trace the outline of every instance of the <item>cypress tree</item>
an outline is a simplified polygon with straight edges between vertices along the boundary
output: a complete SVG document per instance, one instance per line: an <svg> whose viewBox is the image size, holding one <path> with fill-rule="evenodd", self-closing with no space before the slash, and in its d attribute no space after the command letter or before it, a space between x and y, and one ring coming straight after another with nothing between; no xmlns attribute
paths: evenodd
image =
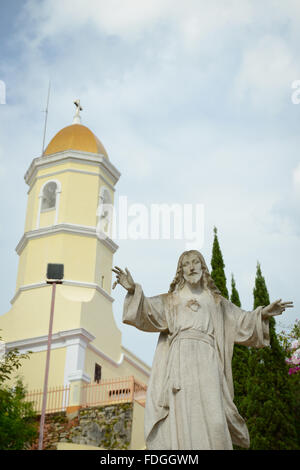
<svg viewBox="0 0 300 470"><path fill-rule="evenodd" d="M217 233L217 229L215 226L214 231L214 239L213 244L211 264L212 268L211 275L217 287L220 291L222 296L228 299L229 297L228 291L226 285L226 278L224 269L225 267L222 254L219 243Z"/></svg>
<svg viewBox="0 0 300 470"><path fill-rule="evenodd" d="M244 416L246 411L245 410L245 405L247 394L248 367L249 355L249 348L245 346L235 344L234 347L232 361L232 369L234 388L234 401L241 415ZM230 298L231 302L241 308L241 303L233 275L232 274L231 285L231 296Z"/></svg>
<svg viewBox="0 0 300 470"><path fill-rule="evenodd" d="M241 307L241 304L239 294L237 290L233 274L232 273L231 284L231 295L230 299L232 303L239 307Z"/></svg>
<svg viewBox="0 0 300 470"><path fill-rule="evenodd" d="M288 376L288 370L285 361L285 353L278 340L275 329L275 320L272 316L269 321L270 341L270 346L260 349L250 348L249 371L247 386L246 418L250 436L250 448L257 450L286 450L297 449L297 438L294 417L292 411L293 398ZM258 262L256 274L255 285L253 292L254 296L254 309L260 306L267 306L270 302L265 280L262 274L260 265Z"/></svg>

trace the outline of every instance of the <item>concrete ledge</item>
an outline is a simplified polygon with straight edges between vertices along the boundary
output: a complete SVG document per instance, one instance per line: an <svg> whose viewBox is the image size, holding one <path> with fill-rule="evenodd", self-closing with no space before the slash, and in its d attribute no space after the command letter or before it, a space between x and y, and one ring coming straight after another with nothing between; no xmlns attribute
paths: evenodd
<svg viewBox="0 0 300 470"><path fill-rule="evenodd" d="M81 445L77 444L60 442L60 443L57 444L57 450L98 450L106 450L102 448L94 446L86 445Z"/></svg>

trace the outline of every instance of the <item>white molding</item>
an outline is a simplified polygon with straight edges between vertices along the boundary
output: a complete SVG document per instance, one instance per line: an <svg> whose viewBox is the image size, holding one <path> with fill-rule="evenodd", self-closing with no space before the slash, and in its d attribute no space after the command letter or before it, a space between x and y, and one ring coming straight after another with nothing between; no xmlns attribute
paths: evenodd
<svg viewBox="0 0 300 470"><path fill-rule="evenodd" d="M95 283L91 283L82 281L70 280L65 279L62 285L65 285L78 287L89 288L94 289L100 293L108 300L112 303L114 302L114 298L107 293L102 287ZM41 281L36 283L24 285L19 287L19 288L10 302L12 304L14 303L21 292L28 290L49 286L46 281Z"/></svg>
<svg viewBox="0 0 300 470"><path fill-rule="evenodd" d="M139 364L131 359L129 356L125 355L124 354L124 359L132 365L137 369L138 369L143 373L149 377L150 377L150 375L149 371L144 368Z"/></svg>
<svg viewBox="0 0 300 470"><path fill-rule="evenodd" d="M84 337L73 337L73 341L67 341L66 346L65 368L64 377L64 384L68 384L73 381L83 380L86 382L90 382L90 377L84 373L85 363L86 349L88 342Z"/></svg>
<svg viewBox="0 0 300 470"><path fill-rule="evenodd" d="M119 180L121 174L117 169L104 155L87 152L83 152L74 150L66 150L68 151L59 152L54 154L41 156L34 159L33 160L24 177L26 183L30 186L39 168L47 168L68 161L73 161L82 163L87 164L91 164L95 166L100 166L105 173L111 178L114 184Z"/></svg>
<svg viewBox="0 0 300 470"><path fill-rule="evenodd" d="M52 337L51 349L56 349L64 347L69 343L71 345L72 341L80 339L86 343L88 343L94 340L95 336L83 328L78 328L76 329L61 331L53 334ZM47 350L48 335L44 335L37 337L29 338L5 343L6 350L10 350L17 349L21 353L25 353L29 351L35 352L39 352Z"/></svg>
<svg viewBox="0 0 300 470"><path fill-rule="evenodd" d="M107 361L115 367L120 367L123 362L124 358L124 354L122 352L119 361L116 361L110 357L93 344L89 343L87 347L98 355L103 359Z"/></svg>
<svg viewBox="0 0 300 470"><path fill-rule="evenodd" d="M107 361L115 367L117 368L121 366L125 360L128 362L147 376L149 377L150 373L148 369L146 369L146 367L150 368L145 363L145 367L141 364L135 361L125 352L126 353L121 353L119 361L114 360L98 348L94 345L94 344L90 343L86 347L91 350L101 357L102 358ZM123 346L121 346L123 350L127 351L126 350ZM129 351L127 352L131 355Z"/></svg>
<svg viewBox="0 0 300 470"><path fill-rule="evenodd" d="M124 356L126 361L133 365L147 375L150 376L151 367L139 358L126 348L123 345L122 348L124 352Z"/></svg>
<svg viewBox="0 0 300 470"><path fill-rule="evenodd" d="M27 193L28 194L29 194L36 180L41 179L48 178L46 177L51 177L62 174L67 172L84 174L86 175L90 175L99 177L114 193L116 190L112 184L98 172L94 172L85 170L76 169L68 168L70 169L66 169L60 170L42 175L36 176L29 189Z"/></svg>
<svg viewBox="0 0 300 470"><path fill-rule="evenodd" d="M67 347L65 370L65 383L72 381L83 380L87 382L91 381L90 377L84 373L85 350L87 348L94 352L103 359L117 368L121 366L125 360L149 377L151 368L145 364L143 368L143 363L138 359L139 363L132 358L133 354L125 348L121 346L125 352L121 353L119 361L114 360L92 343L96 338L95 336L83 328L77 328L75 329L57 332L52 335L51 350ZM37 337L29 338L5 343L6 351L16 349L21 353L25 353L31 350L33 353L47 351L47 346L48 336L44 335Z"/></svg>
<svg viewBox="0 0 300 470"><path fill-rule="evenodd" d="M92 382L90 376L84 372L85 362L85 355L87 344L95 339L96 337L83 328L78 328L76 329L63 331L52 334L51 349L66 348L66 353L64 377L64 385L68 385L70 382L82 380L88 383ZM18 349L19 353L24 353L31 351L34 353L42 352L47 350L48 342L48 336L44 335L39 337L25 339L6 343L6 350L9 351L14 349Z"/></svg>
<svg viewBox="0 0 300 470"><path fill-rule="evenodd" d="M24 285L19 287L14 296L11 300L10 303L13 304L21 292L32 289L37 288L44 287L47 285L49 285L44 281L42 282L36 283Z"/></svg>
<svg viewBox="0 0 300 470"><path fill-rule="evenodd" d="M68 385L68 383L75 381L83 381L87 383L91 383L91 377L82 370L77 370L73 372L69 373L68 374L66 369L65 381L64 385Z"/></svg>
<svg viewBox="0 0 300 470"><path fill-rule="evenodd" d="M68 285L78 287L91 288L95 289L105 297L112 303L114 302L114 298L107 293L102 287L95 283L89 283L80 281L70 280L64 280L63 283L64 285Z"/></svg>
<svg viewBox="0 0 300 470"><path fill-rule="evenodd" d="M118 246L113 240L109 238L104 234L104 238L98 237L96 227L73 224L67 223L61 223L59 224L53 225L32 230L24 233L15 250L20 255L25 247L28 241L29 240L58 233L70 233L78 235L82 235L96 237L103 244L114 254L118 248Z"/></svg>

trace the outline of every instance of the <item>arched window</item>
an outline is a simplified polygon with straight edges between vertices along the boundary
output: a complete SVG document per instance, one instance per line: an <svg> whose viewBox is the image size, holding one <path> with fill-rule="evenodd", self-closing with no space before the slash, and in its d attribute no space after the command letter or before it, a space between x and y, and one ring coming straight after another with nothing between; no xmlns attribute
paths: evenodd
<svg viewBox="0 0 300 470"><path fill-rule="evenodd" d="M49 181L44 187L42 195L41 210L42 211L51 209L55 209L56 205L56 203L57 183L53 181Z"/></svg>
<svg viewBox="0 0 300 470"><path fill-rule="evenodd" d="M40 191L39 198L39 204L37 217L36 228L47 225L56 225L58 220L58 214L59 204L61 189L61 185L60 181L56 180L52 180L45 182Z"/></svg>

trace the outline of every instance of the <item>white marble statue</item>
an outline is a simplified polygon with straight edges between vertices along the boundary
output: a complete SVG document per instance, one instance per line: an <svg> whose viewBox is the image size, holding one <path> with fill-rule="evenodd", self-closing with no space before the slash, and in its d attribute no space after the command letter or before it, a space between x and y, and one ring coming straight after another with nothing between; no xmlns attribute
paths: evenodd
<svg viewBox="0 0 300 470"><path fill-rule="evenodd" d="M113 271L118 275L114 286L119 283L128 291L124 303L123 322L134 326L140 330L160 333L152 367L147 394L145 414L145 437L147 449L154 450L221 450L232 449L232 444L249 448L249 434L245 423L233 402L234 395L231 363L234 344L261 348L269 345L269 317L280 314L288 307L293 307L292 302L283 302L279 300L266 307L260 307L250 312L242 310L220 295L210 275L203 257L198 251L192 250L180 255L176 275L167 294L146 298L140 285L134 282L128 269L123 270L117 267Z"/></svg>

